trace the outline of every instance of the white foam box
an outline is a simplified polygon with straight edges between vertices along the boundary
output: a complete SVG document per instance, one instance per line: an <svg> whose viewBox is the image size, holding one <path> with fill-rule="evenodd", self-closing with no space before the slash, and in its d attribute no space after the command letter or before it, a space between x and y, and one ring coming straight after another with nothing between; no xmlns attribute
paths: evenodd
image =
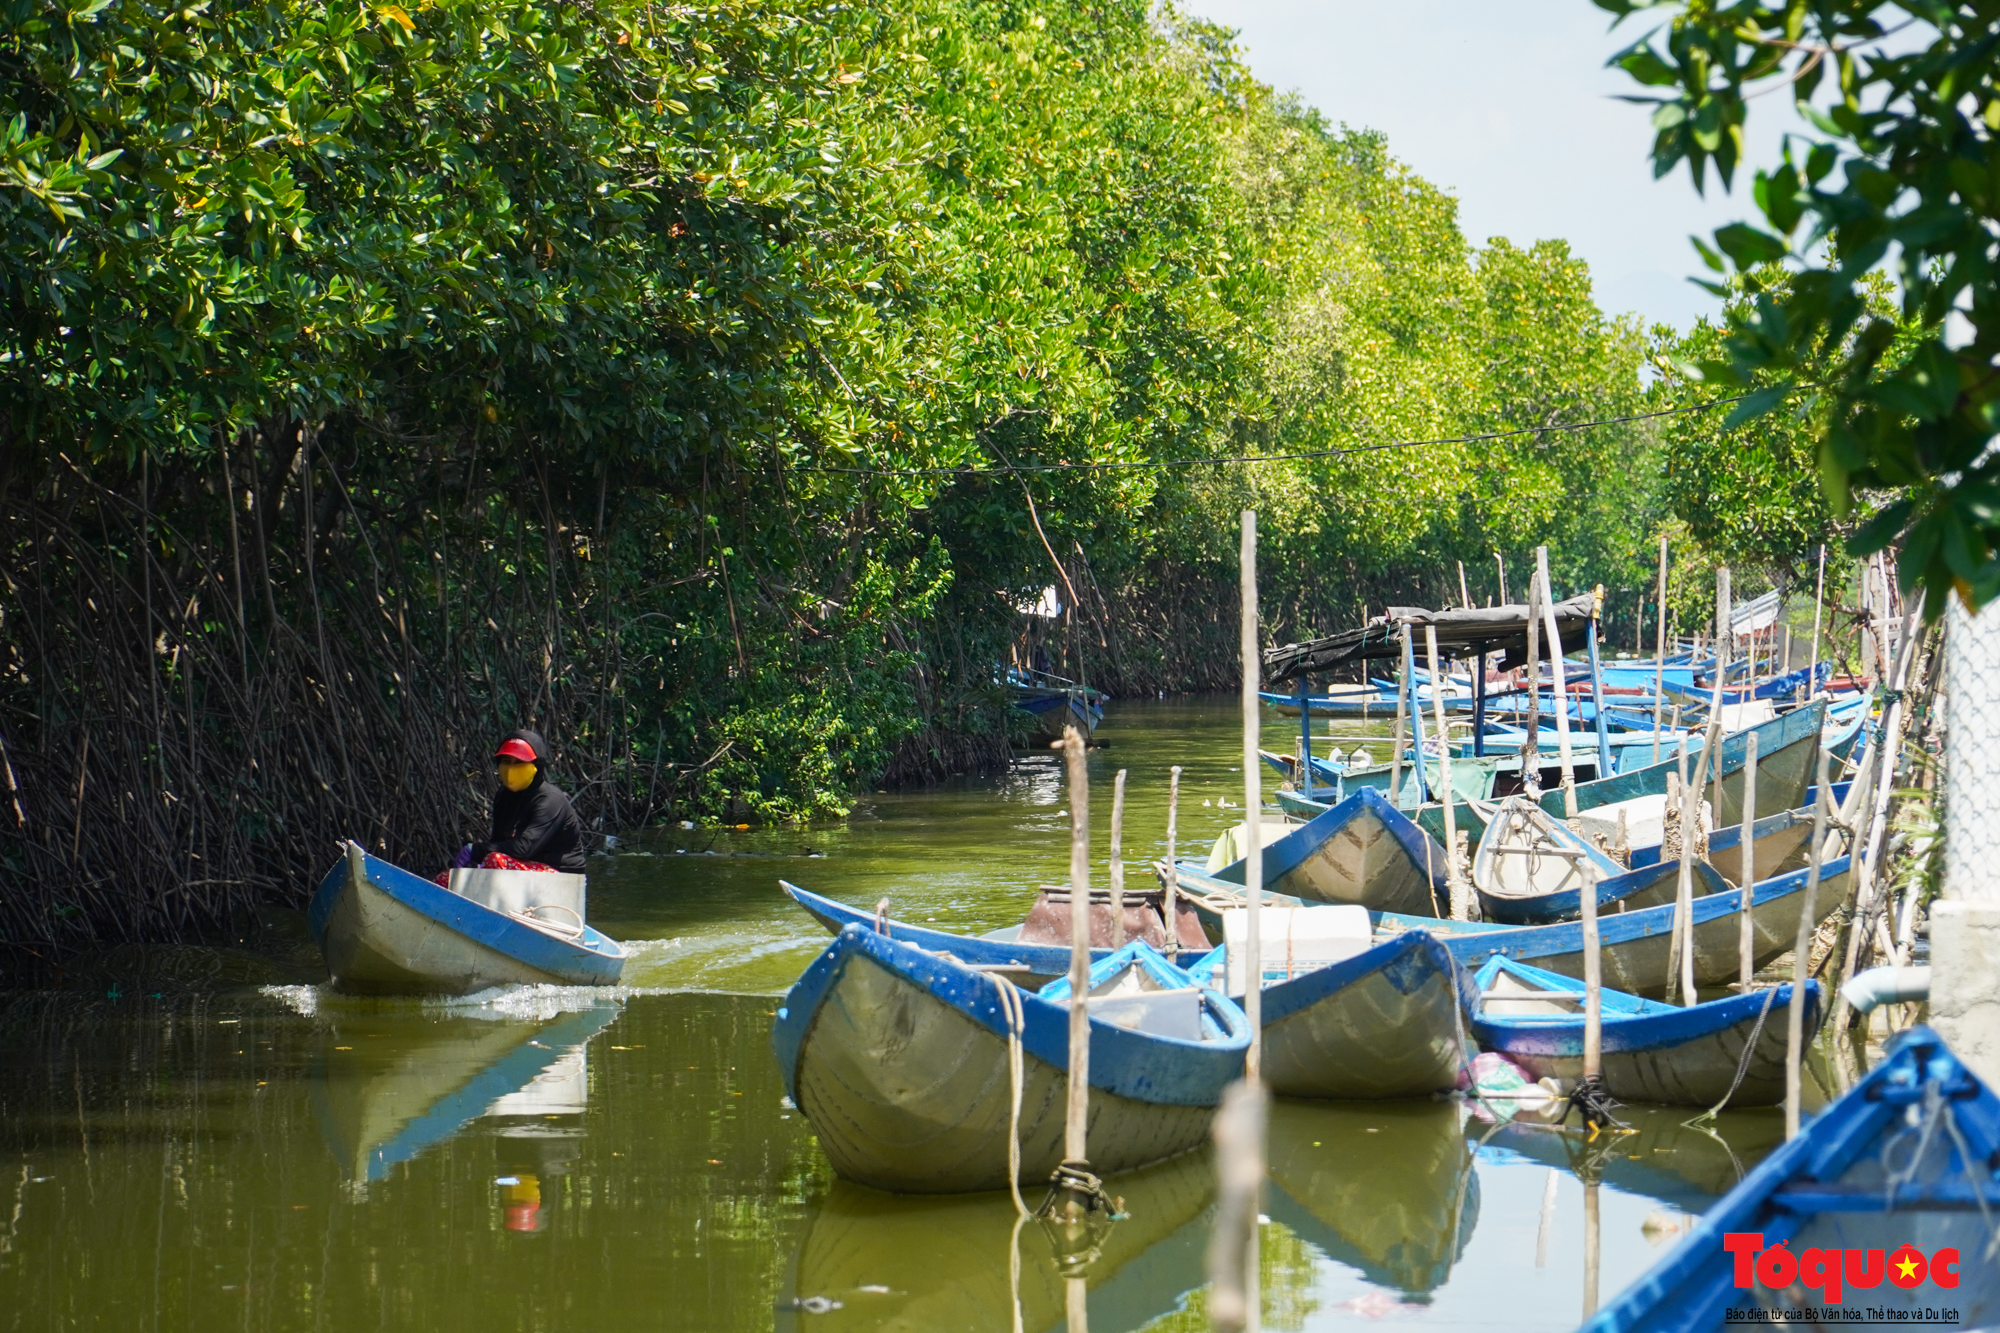
<svg viewBox="0 0 2000 1333"><path fill-rule="evenodd" d="M553 872L461 868L450 871L449 886L451 891L496 911L521 912L533 907L549 905L564 907L574 911L580 920L585 918L585 894L586 876Z"/></svg>
<svg viewBox="0 0 2000 1333"><path fill-rule="evenodd" d="M1190 988L1093 996L1088 1001L1088 1010L1092 1018L1121 1027L1160 1036L1190 1041L1201 1040L1202 1003L1198 989Z"/></svg>
<svg viewBox="0 0 2000 1333"><path fill-rule="evenodd" d="M1357 905L1319 905L1301 908L1265 907L1260 907L1261 965L1267 976L1285 969L1288 961L1294 975L1345 960L1366 951L1373 943L1372 924L1366 909ZM1246 908L1231 908L1221 912L1227 956L1227 993L1233 996L1245 993L1249 914Z"/></svg>

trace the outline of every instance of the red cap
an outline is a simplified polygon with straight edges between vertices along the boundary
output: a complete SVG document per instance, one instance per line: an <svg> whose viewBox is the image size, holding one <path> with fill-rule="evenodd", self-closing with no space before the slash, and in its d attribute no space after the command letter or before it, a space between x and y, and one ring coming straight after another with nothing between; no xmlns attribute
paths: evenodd
<svg viewBox="0 0 2000 1333"><path fill-rule="evenodd" d="M538 762L538 757L528 743L518 738L512 738L501 744L494 754L494 758L510 758L520 762L533 764Z"/></svg>

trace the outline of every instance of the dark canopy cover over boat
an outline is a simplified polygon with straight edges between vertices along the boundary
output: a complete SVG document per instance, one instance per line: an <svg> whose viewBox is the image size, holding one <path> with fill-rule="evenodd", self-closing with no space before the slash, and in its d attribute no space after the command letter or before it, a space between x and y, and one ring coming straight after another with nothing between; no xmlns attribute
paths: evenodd
<svg viewBox="0 0 2000 1333"><path fill-rule="evenodd" d="M1525 664L1528 607L1519 603L1505 606L1434 611L1411 607L1389 607L1387 614L1360 627L1310 641L1271 648L1264 653L1265 681L1275 683L1360 660L1399 657L1402 650L1399 626L1406 621L1416 627L1435 625L1440 653L1448 658L1505 649L1504 669ZM1596 610L1596 593L1585 592L1553 606L1564 654L1585 649L1587 628Z"/></svg>

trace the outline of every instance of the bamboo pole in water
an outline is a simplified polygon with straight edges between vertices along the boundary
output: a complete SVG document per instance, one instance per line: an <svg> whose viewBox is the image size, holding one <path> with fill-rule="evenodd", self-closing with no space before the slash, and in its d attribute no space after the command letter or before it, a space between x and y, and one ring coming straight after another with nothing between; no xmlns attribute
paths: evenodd
<svg viewBox="0 0 2000 1333"><path fill-rule="evenodd" d="M1265 1172L1264 1149L1268 1099L1261 1085L1250 1082L1233 1084L1227 1089L1212 1125L1218 1175L1214 1220L1205 1262L1210 1286L1208 1309L1212 1327L1220 1333L1241 1333L1258 1328L1260 1317L1258 1256L1260 1197Z"/></svg>
<svg viewBox="0 0 2000 1333"><path fill-rule="evenodd" d="M1111 948L1122 948L1126 941L1123 913L1124 901L1124 867L1121 850L1122 825L1127 769L1118 769L1115 778L1111 820L1108 870L1110 899L1109 905L1111 920Z"/></svg>
<svg viewBox="0 0 2000 1333"><path fill-rule="evenodd" d="M1785 1100L1786 1140L1797 1137L1800 1126L1801 1064L1803 1052L1803 1017L1804 987L1809 971L1812 942L1817 932L1816 900L1820 880L1830 796L1830 767L1828 754L1823 748L1819 753L1818 776L1808 871L1795 943L1791 997L1788 1012Z"/></svg>
<svg viewBox="0 0 2000 1333"><path fill-rule="evenodd" d="M1088 975L1090 963L1089 916L1088 783L1083 739L1074 726L1065 726L1063 739L1072 819L1070 867L1071 931L1068 1090L1065 1141L1065 1163L1080 1166L1087 1164L1088 1072Z"/></svg>
<svg viewBox="0 0 2000 1333"><path fill-rule="evenodd" d="M1550 642L1548 655L1551 665L1560 756L1561 781L1566 819L1574 819L1578 813L1567 693L1559 628L1555 613L1546 546L1536 548L1536 575L1540 585L1540 602Z"/></svg>
<svg viewBox="0 0 2000 1333"><path fill-rule="evenodd" d="M1739 953L1740 991L1747 994L1753 985L1755 947L1751 898L1755 880L1754 826L1756 802L1755 789L1758 759L1758 736L1754 729L1746 734L1746 753L1743 782L1743 805L1739 837L1739 884L1742 890L1742 900L1739 915Z"/></svg>
<svg viewBox="0 0 2000 1333"><path fill-rule="evenodd" d="M1440 684L1442 677L1435 624L1425 626L1428 663L1432 683L1435 714L1441 745L1441 783L1444 825L1446 836L1446 868L1452 919L1469 920L1469 894L1458 863L1454 791L1445 704Z"/></svg>
<svg viewBox="0 0 2000 1333"><path fill-rule="evenodd" d="M1826 547L1821 543L1818 553L1818 572L1816 582L1814 622L1811 643L1811 653L1808 659L1808 664L1815 672L1813 684L1817 688L1817 670L1820 641L1825 578L1825 567Z"/></svg>
<svg viewBox="0 0 2000 1333"><path fill-rule="evenodd" d="M1716 573L1716 619L1715 668L1718 697L1725 673L1730 663L1730 654L1733 647L1733 637L1730 630L1730 617L1732 604L1730 586L1730 573L1727 566L1718 566Z"/></svg>
<svg viewBox="0 0 2000 1333"><path fill-rule="evenodd" d="M1668 775L1668 790L1665 813L1672 816L1678 827L1680 842L1678 854L1678 874L1670 934L1668 967L1665 988L1668 1001L1672 1001L1679 976L1686 916L1691 912L1692 880L1693 829L1688 814L1687 741L1684 735L1680 738L1676 771Z"/></svg>
<svg viewBox="0 0 2000 1333"><path fill-rule="evenodd" d="M1179 948L1177 917L1178 879L1177 862L1177 815L1178 793L1182 767L1174 764L1170 769L1169 797L1166 834L1167 848L1165 887L1163 906L1168 939L1168 956L1173 957Z"/></svg>
<svg viewBox="0 0 2000 1333"><path fill-rule="evenodd" d="M1526 728L1522 751L1522 776L1524 789L1537 795L1540 789L1539 728L1539 581L1531 574L1527 605L1526 660L1524 668L1524 679L1528 690Z"/></svg>
<svg viewBox="0 0 2000 1333"><path fill-rule="evenodd" d="M1601 1079L1602 1069L1602 963L1598 916L1597 887L1595 882L1585 882L1580 892L1584 979L1586 990L1585 1033L1583 1057L1583 1076L1586 1083Z"/></svg>
<svg viewBox="0 0 2000 1333"><path fill-rule="evenodd" d="M1260 1083L1262 962L1259 907L1262 895L1261 781L1258 736L1260 715L1256 562L1256 511L1244 510L1241 514L1241 624L1244 806L1249 832L1245 857L1245 874L1248 938L1243 1009L1248 1020L1250 1043L1245 1066L1245 1080L1254 1085Z"/></svg>
<svg viewBox="0 0 2000 1333"><path fill-rule="evenodd" d="M1682 1005L1689 1007L1697 1003L1694 960L1693 901L1692 865L1695 839L1702 826L1700 783L1693 782L1682 785L1682 842L1681 874L1675 926L1678 938L1679 972Z"/></svg>
<svg viewBox="0 0 2000 1333"><path fill-rule="evenodd" d="M1660 726L1664 687L1664 664L1667 618L1668 538L1661 537L1660 546L1657 597L1656 678L1653 724L1654 729L1653 762L1660 762ZM1679 707L1676 706L1676 727Z"/></svg>

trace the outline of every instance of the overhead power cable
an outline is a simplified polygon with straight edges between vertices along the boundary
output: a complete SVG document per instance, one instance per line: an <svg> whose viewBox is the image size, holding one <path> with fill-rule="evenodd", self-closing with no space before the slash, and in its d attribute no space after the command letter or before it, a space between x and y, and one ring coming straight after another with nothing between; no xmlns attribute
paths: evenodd
<svg viewBox="0 0 2000 1333"><path fill-rule="evenodd" d="M1744 400L1753 395L1746 393L1698 404L1582 422L1526 427L1469 435L1369 444L1299 453L1277 454L1243 454L1181 459L1031 463L985 467L967 466L898 469L808 464L799 471L882 477L944 476L968 477L1013 475L1018 473L1155 469L1245 463L1305 461L1382 451L1452 444L1482 443L1526 435L1564 433L1675 416L1701 413Z"/></svg>

